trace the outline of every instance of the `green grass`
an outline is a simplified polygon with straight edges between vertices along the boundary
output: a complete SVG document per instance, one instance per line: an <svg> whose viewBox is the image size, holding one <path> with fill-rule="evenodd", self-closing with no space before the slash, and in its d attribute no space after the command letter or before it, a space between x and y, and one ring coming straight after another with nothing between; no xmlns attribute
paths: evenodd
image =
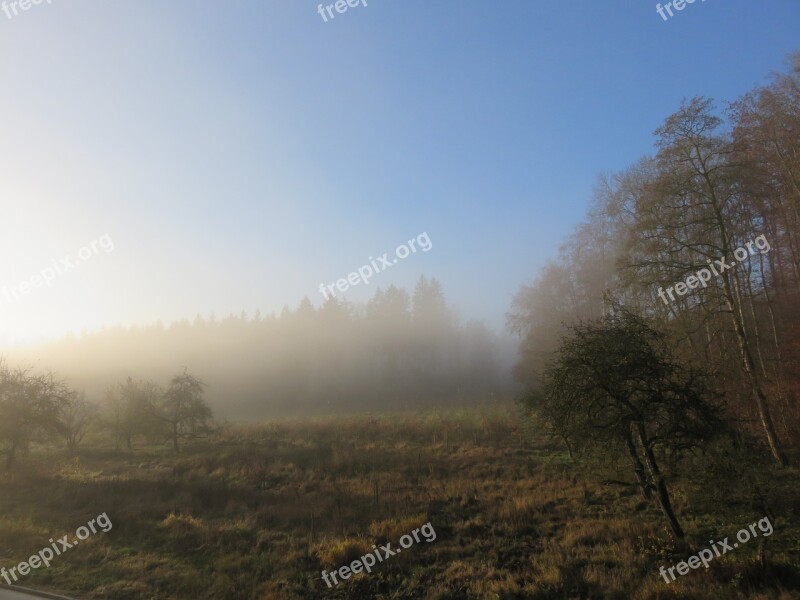
<svg viewBox="0 0 800 600"><path fill-rule="evenodd" d="M670 566L688 556L673 546L660 513L629 488L603 485L601 475L571 462L561 447L544 439L527 438L511 410L471 411L280 422L230 428L213 440L192 445L176 456L163 447L137 447L132 456L89 445L74 459L59 453L31 453L12 473L0 475L0 565L10 567L104 511L113 522L111 532L97 535L20 581L25 586L62 592L79 598L134 599L189 599L402 598L415 599L513 598L550 599L786 599L798 597L799 484L796 471L786 470L784 504L775 508L778 519L768 545L771 570L763 575L756 566L757 542L750 543L667 586L657 573L660 565ZM698 549L710 535L727 536L764 515L705 502L702 489L689 481L673 483L676 509ZM432 543L421 542L375 567L371 575L359 575L329 591L320 578L321 569L337 568L361 549L388 540L396 547L399 536L430 520L438 536Z"/></svg>

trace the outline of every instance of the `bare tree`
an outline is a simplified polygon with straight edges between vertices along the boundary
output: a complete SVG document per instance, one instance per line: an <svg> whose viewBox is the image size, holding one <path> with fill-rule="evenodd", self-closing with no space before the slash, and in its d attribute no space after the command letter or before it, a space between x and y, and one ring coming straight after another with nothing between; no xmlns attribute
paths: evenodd
<svg viewBox="0 0 800 600"><path fill-rule="evenodd" d="M704 447L726 429L713 395L700 372L682 366L675 361L663 335L629 312L619 309L609 315L586 325L574 326L564 338L552 364L546 369L541 390L527 396L524 403L548 425L551 433L567 441L571 450L627 456L641 491L646 498L655 497L676 538L683 542L684 533L672 507L666 476L661 467L659 455L668 455L675 460L687 450Z"/></svg>
<svg viewBox="0 0 800 600"><path fill-rule="evenodd" d="M123 445L128 451L132 451L134 439L138 437L156 438L162 429L162 422L155 417L157 407L163 396L163 390L157 384L147 381L136 381L129 377L124 383L117 384L109 389L106 395L107 402L106 419L117 448Z"/></svg>
<svg viewBox="0 0 800 600"><path fill-rule="evenodd" d="M66 397L62 407L59 421L61 433L65 439L68 451L74 453L96 420L98 413L98 409L96 405L86 400L83 393L72 393Z"/></svg>
<svg viewBox="0 0 800 600"><path fill-rule="evenodd" d="M28 369L19 367L12 370L4 360L0 359L0 446L6 457L6 468L10 469L14 466L18 451L27 448L30 443L40 437L57 434L59 430L59 413L71 392L63 382L58 380L51 374L35 375Z"/></svg>
<svg viewBox="0 0 800 600"><path fill-rule="evenodd" d="M158 417L169 426L168 435L175 452L179 452L179 439L191 439L209 432L212 415L212 411L204 401L203 396L205 385L201 380L191 375L184 369L184 373L173 377L167 390L162 399L157 412Z"/></svg>
<svg viewBox="0 0 800 600"><path fill-rule="evenodd" d="M659 151L656 159L657 173L646 186L648 194L642 195L635 207L636 219L629 236L632 241L628 256L628 267L646 282L658 282L665 287L719 259L732 260L734 250L754 233L756 220L741 192L740 183L745 166L735 161L731 137L721 131L722 120L714 114L712 100L698 97L684 103L656 132ZM719 281L677 301L684 318L693 311L701 315L700 322L710 322L731 332L739 358L740 372L753 400L766 441L776 461L783 466L788 462L775 428L767 392L763 361L759 360L763 325L748 313L748 299L753 299L753 268L721 270ZM697 318L690 320L690 327L698 327Z"/></svg>

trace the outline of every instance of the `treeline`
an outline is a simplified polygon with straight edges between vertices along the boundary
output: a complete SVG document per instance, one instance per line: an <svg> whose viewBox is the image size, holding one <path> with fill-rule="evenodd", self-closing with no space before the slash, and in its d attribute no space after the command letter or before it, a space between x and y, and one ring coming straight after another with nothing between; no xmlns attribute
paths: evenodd
<svg viewBox="0 0 800 600"><path fill-rule="evenodd" d="M172 377L166 390L151 381L135 381L131 379L108 388L103 405L87 400L85 396L51 373L41 374L24 367L13 368L0 358L0 454L4 455L6 469L12 469L20 453L28 453L33 444L62 445L71 453L75 452L88 433L93 432L96 438L113 442L117 448L133 449L133 441L141 439L152 443L169 442L175 452L179 451L181 442L208 434L212 429L212 413L204 399L204 382L185 371Z"/></svg>
<svg viewBox="0 0 800 600"><path fill-rule="evenodd" d="M649 324L636 326L664 334L671 359L710 376L713 395L722 394L725 422L739 434L762 445L763 453L782 466L800 445L800 147L800 53L787 73L775 75L766 86L758 87L720 111L710 99L699 97L686 101L655 132L656 151L619 174L601 179L590 214L562 247L558 259L547 266L534 283L518 291L508 324L522 336L521 355L515 374L533 389L542 389L543 375L551 390L559 387L553 377L581 351L595 363L583 362L598 398L610 396L601 372L587 367L605 364L593 352L601 347L625 359L628 373L647 372L623 346L618 314L630 314ZM626 378L620 401L650 389L650 402L663 401L663 392ZM648 423L632 404L624 422ZM636 454L647 453L657 445L632 440ZM550 414L573 420L575 412L559 411L550 403ZM666 356L665 352L652 350L647 355ZM722 258L731 268L719 264Z"/></svg>
<svg viewBox="0 0 800 600"><path fill-rule="evenodd" d="M185 365L208 382L209 403L220 416L231 419L261 419L272 416L366 409L386 410L484 402L494 394L509 388L510 368L502 369L495 335L479 321L461 324L446 301L439 281L420 277L413 294L394 286L378 290L365 306L357 306L333 297L316 309L306 297L294 311L287 307L278 315L230 316L224 319L196 317L193 322L185 320L168 325L111 329L59 341L20 356L21 360L36 361L69 377L74 387L85 390L88 396L101 399L109 385L129 377L162 380Z"/></svg>

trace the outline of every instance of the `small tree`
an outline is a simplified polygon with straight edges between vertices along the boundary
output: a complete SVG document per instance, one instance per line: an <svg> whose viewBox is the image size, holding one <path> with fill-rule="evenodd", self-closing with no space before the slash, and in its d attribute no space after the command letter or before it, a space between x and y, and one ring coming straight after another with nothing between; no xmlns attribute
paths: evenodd
<svg viewBox="0 0 800 600"><path fill-rule="evenodd" d="M132 451L133 440L138 436L151 437L162 429L162 422L154 416L163 396L163 390L157 384L147 381L136 381L129 377L125 382L111 387L107 392L106 396L108 403L106 420L109 426L117 448L124 444L128 451Z"/></svg>
<svg viewBox="0 0 800 600"><path fill-rule="evenodd" d="M203 396L205 385L200 379L188 374L185 368L183 374L174 376L161 402L158 414L160 419L167 423L169 427L169 435L174 451L179 452L179 439L191 439L209 432L212 415L212 411L204 401Z"/></svg>
<svg viewBox="0 0 800 600"><path fill-rule="evenodd" d="M61 408L71 392L63 382L56 380L52 374L40 375L32 375L30 370L22 368L10 369L4 360L0 359L0 447L6 456L6 468L10 469L14 466L18 450L25 450L30 443L40 436L55 434L59 431L58 417Z"/></svg>
<svg viewBox="0 0 800 600"><path fill-rule="evenodd" d="M65 400L62 406L59 420L60 430L66 442L68 451L72 454L76 452L79 445L95 421L98 411L97 406L86 400L82 393L72 393Z"/></svg>
<svg viewBox="0 0 800 600"><path fill-rule="evenodd" d="M659 456L667 454L677 457L684 451L703 447L714 437L726 429L705 377L697 371L683 367L674 361L663 334L651 328L640 318L619 308L615 313L590 324L572 327L570 333L564 337L554 360L545 371L543 388L525 398L524 403L549 426L551 433L564 439L573 450L627 455L643 495L649 499L654 493L676 539L683 541L684 533L673 510L666 480L659 463Z"/></svg>

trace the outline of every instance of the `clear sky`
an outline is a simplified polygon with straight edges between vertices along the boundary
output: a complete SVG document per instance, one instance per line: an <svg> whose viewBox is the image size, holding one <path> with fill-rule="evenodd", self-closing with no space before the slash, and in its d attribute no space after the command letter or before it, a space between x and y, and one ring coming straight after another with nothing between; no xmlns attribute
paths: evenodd
<svg viewBox="0 0 800 600"><path fill-rule="evenodd" d="M532 277L584 215L599 173L621 170L652 149L652 131L687 97L699 94L730 101L785 67L787 54L800 48L800 3L796 0L698 0L664 23L650 0L558 0L454 1L370 0L324 22L314 1L302 0L215 2L192 0L46 0L10 18L0 11L0 289L16 286L106 233L114 242L113 252L100 251L81 264L11 302L0 292L0 345L100 327L260 309L265 314L307 297L320 305L319 283L331 283L408 239L426 231L434 248L411 256L343 295L359 303L392 282L411 288L420 274L437 277L463 318L480 318L500 328L514 292Z"/></svg>

